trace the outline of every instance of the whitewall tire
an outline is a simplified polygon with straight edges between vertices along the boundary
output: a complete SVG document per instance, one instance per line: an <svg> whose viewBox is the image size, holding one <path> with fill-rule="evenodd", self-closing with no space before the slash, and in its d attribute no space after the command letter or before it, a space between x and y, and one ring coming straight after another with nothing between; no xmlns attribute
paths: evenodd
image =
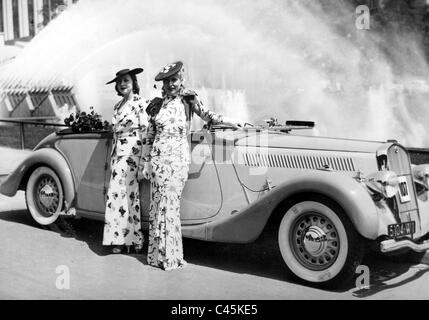
<svg viewBox="0 0 429 320"><path fill-rule="evenodd" d="M38 168L32 172L27 183L26 190L26 201L28 210L32 218L40 225L51 225L56 221L62 209L64 201L64 194L61 182L57 174L52 169L43 166Z"/></svg>
<svg viewBox="0 0 429 320"><path fill-rule="evenodd" d="M326 285L326 286L351 279L355 273L355 268L359 265L362 255L362 248L358 235L348 219L336 204L328 200L318 200L300 201L288 208L281 221L278 234L278 243L283 260L289 270L297 277L308 282Z"/></svg>

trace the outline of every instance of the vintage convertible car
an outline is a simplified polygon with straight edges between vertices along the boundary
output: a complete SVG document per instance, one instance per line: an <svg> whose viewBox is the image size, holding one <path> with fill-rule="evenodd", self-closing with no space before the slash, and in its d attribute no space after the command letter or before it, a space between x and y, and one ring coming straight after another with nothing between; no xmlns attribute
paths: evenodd
<svg viewBox="0 0 429 320"><path fill-rule="evenodd" d="M268 226L274 226L276 231L274 246L278 246L287 269L302 280L326 286L336 286L352 279L369 243L382 252L414 253L417 257L423 255L428 248L429 216L428 185L429 165L411 165L408 151L395 141L380 142L297 135L294 128L311 128L315 123L290 122L282 126L275 124L265 127L251 126L236 130L225 127L214 127L193 132L189 136L192 154L189 178L184 191L181 210L183 236L208 241L232 243L249 243L256 240ZM25 190L28 210L34 220L41 225L53 224L61 214L100 220L104 220L105 196L110 174L111 132L73 133L66 129L47 136L1 185L0 193L13 197L18 190ZM149 186L147 181L141 183L142 216L146 227L148 222Z"/></svg>

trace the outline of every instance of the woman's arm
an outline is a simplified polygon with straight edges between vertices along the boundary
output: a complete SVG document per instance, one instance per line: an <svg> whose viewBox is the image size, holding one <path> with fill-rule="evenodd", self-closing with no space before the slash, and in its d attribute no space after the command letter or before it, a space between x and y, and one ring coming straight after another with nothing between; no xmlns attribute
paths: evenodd
<svg viewBox="0 0 429 320"><path fill-rule="evenodd" d="M149 179L151 169L150 164L151 156L151 152L155 137L156 133L155 121L155 117L159 110L162 104L162 98L156 98L151 101L146 109L147 114L141 115L147 119L147 123L146 130L142 134L142 153L141 160L142 158L142 163L139 167L144 178Z"/></svg>
<svg viewBox="0 0 429 320"><path fill-rule="evenodd" d="M185 90L183 95L186 103L189 104L191 111L195 113L206 122L209 122L214 125L221 124L225 124L230 125L234 127L238 127L241 126L241 122L216 113L212 111L205 109L202 102L198 98L197 94L191 90Z"/></svg>
<svg viewBox="0 0 429 320"><path fill-rule="evenodd" d="M144 162L150 162L151 158L151 156L150 156L155 136L155 128L154 119L153 117L149 117L147 126L145 132L142 133L142 158Z"/></svg>
<svg viewBox="0 0 429 320"><path fill-rule="evenodd" d="M146 109L148 123L144 139L142 139L143 145L143 157L146 162L150 162L150 155L154 141L156 132L155 122L155 118L159 111L162 106L163 99L158 97L151 100Z"/></svg>
<svg viewBox="0 0 429 320"><path fill-rule="evenodd" d="M202 102L198 99L198 96L194 91L190 90L185 90L183 94L183 98L188 105L189 105L191 112L193 112L197 114L201 119L207 122L211 122L213 124L218 124L223 123L224 119L223 120L223 116L209 110L205 109Z"/></svg>
<svg viewBox="0 0 429 320"><path fill-rule="evenodd" d="M150 156L154 140L155 134L155 129L154 120L151 116L148 121L148 125L145 131L142 136L142 153L141 162L139 165L139 172L142 178L150 180L151 168L151 163L150 165L151 156Z"/></svg>
<svg viewBox="0 0 429 320"><path fill-rule="evenodd" d="M139 180L144 178L143 173L145 167L150 159L149 160L150 154L150 150L147 149L147 142L148 130L149 124L148 117L145 112L145 106L140 97L137 101L139 103L132 108L136 108L135 113L135 120L137 123L134 122L133 127L137 124L138 128L138 135L139 139L137 142L140 150L138 162L138 174Z"/></svg>

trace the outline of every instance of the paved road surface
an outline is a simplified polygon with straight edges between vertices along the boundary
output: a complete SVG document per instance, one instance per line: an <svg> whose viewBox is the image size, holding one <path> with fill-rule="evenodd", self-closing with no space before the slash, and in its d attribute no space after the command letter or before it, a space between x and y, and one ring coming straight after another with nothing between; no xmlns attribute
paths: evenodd
<svg viewBox="0 0 429 320"><path fill-rule="evenodd" d="M371 272L371 286L368 290L353 288L338 292L321 290L297 283L285 274L278 256L271 248L266 238L253 245L235 245L215 244L192 240L185 240L185 254L189 264L185 269L167 272L148 266L145 261L145 255L112 255L101 245L102 223L83 219L73 225L76 234L70 237L70 232L46 230L36 226L28 216L26 211L23 192L12 198L0 196L0 234L2 239L0 249L0 299L192 299L354 299L429 299L429 266L425 264L414 265L405 263L398 264L372 257L365 261ZM67 266L70 273L70 289L62 290L57 289L56 284L65 274L61 266Z"/></svg>

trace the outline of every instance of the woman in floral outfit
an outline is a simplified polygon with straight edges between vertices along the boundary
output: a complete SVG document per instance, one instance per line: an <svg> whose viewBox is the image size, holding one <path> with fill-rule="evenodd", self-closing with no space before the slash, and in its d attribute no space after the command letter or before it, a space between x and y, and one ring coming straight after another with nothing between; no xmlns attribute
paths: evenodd
<svg viewBox="0 0 429 320"><path fill-rule="evenodd" d="M146 166L143 175L151 181L151 198L149 218L149 239L147 260L150 265L166 270L170 270L182 267L186 265L183 254L180 213L180 205L181 195L188 177L188 169L190 162L190 154L187 136L190 126L190 121L194 112L204 120L217 124L223 122L223 117L212 112L203 109L202 103L197 100L196 93L185 89L183 85L183 63L179 61L168 65L156 76L155 81L163 81L163 97L153 99L147 109L149 120L145 157L150 159L150 166Z"/></svg>
<svg viewBox="0 0 429 320"><path fill-rule="evenodd" d="M121 253L125 245L130 253L130 245L134 246L136 252L140 252L143 245L143 238L141 224L138 173L143 171L143 163L148 161L142 157L142 141L145 137L147 126L147 118L144 112L145 106L139 94L139 88L135 74L141 73L144 69L138 68L133 70L125 69L118 72L115 78L106 84L116 82L115 88L118 94L122 99L115 105L112 119L113 131L114 132L111 155L111 176L107 195L103 245L113 245L112 253Z"/></svg>

